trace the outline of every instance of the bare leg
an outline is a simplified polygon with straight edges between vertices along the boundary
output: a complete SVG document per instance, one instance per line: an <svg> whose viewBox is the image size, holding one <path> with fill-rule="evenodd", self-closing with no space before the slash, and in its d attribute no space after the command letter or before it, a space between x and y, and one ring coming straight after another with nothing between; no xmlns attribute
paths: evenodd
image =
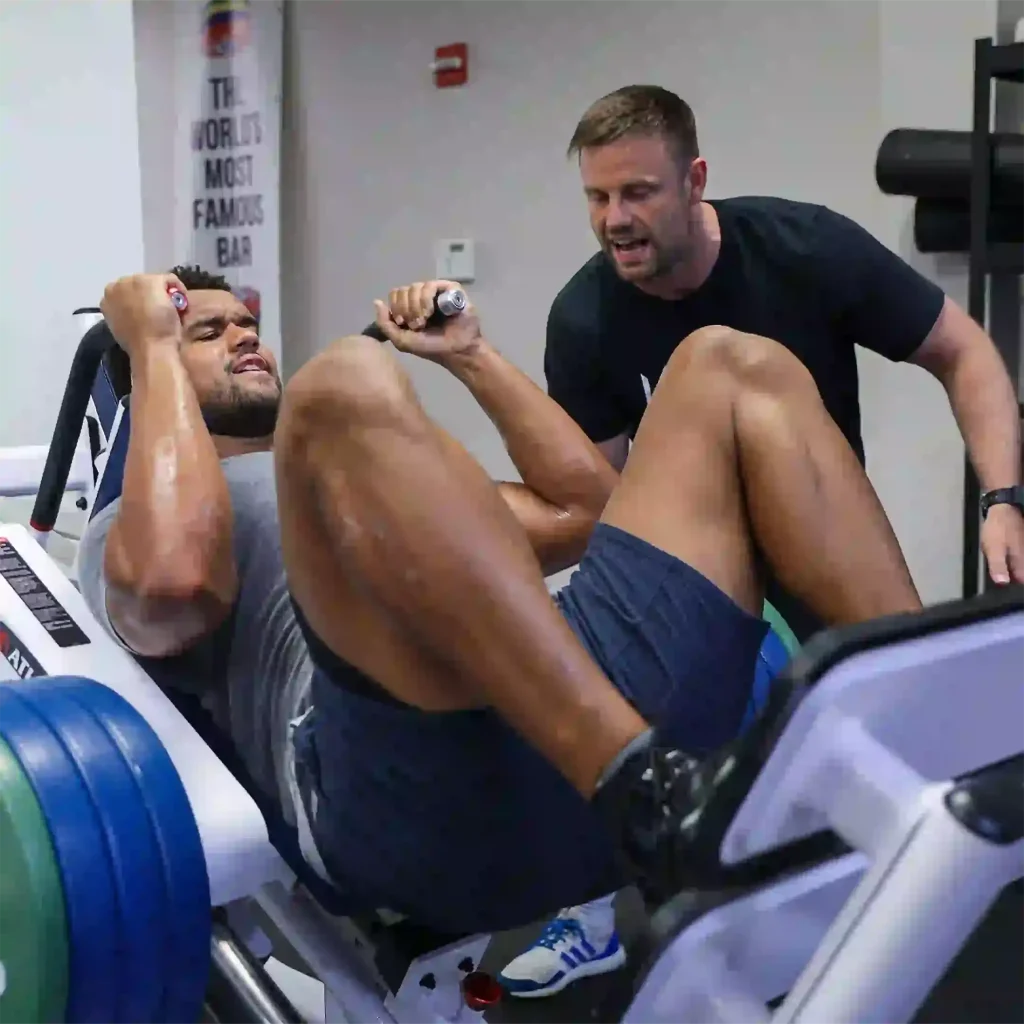
<svg viewBox="0 0 1024 1024"><path fill-rule="evenodd" d="M775 341L713 326L694 333L680 344L661 378L640 427L620 484L605 510L603 520L643 538L692 565L748 610L759 614L763 592L758 565L763 554L780 583L829 624L842 624L919 608L921 603L888 519L862 467L822 403L810 373L791 353Z"/></svg>
<svg viewBox="0 0 1024 1024"><path fill-rule="evenodd" d="M342 340L304 366L286 388L275 445L283 549L293 595L317 634L335 653L372 677L396 698L431 711L491 704L588 797L607 764L648 726L587 655L553 603L526 536L482 468L452 439L427 418L398 362L377 342L356 336Z"/></svg>

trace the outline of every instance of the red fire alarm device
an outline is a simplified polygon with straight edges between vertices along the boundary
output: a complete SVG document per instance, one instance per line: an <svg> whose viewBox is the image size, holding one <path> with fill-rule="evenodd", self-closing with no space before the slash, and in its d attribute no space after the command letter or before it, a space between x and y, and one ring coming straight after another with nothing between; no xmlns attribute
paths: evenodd
<svg viewBox="0 0 1024 1024"><path fill-rule="evenodd" d="M437 88L444 88L465 85L468 78L468 47L466 43L455 43L438 47L435 51L435 58L431 66Z"/></svg>

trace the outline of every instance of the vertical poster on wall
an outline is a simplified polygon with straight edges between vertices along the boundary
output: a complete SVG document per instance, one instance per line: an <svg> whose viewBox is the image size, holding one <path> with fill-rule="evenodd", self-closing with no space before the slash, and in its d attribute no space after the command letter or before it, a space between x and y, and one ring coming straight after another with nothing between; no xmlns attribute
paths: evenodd
<svg viewBox="0 0 1024 1024"><path fill-rule="evenodd" d="M280 357L280 247L279 214L281 110L283 39L283 3L272 0L188 0L176 3L175 36L176 145L175 246L180 260L224 276L234 291L260 321L262 340Z"/></svg>

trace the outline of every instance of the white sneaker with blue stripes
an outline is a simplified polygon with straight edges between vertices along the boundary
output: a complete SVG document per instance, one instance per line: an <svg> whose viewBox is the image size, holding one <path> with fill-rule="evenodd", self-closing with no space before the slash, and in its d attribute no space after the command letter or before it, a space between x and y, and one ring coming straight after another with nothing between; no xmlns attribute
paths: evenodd
<svg viewBox="0 0 1024 1024"><path fill-rule="evenodd" d="M593 976L616 970L626 963L626 954L617 934L611 895L594 903L562 910L546 927L539 938L530 948L510 962L498 976L499 981L509 995L521 998L539 998L555 994L580 978Z"/></svg>

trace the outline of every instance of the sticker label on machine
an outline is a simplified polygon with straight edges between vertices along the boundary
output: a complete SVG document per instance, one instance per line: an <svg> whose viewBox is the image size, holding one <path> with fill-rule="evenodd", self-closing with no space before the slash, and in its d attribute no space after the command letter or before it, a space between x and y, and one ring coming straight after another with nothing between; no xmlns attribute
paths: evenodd
<svg viewBox="0 0 1024 1024"><path fill-rule="evenodd" d="M26 679L46 675L45 671L35 659L21 640L7 624L0 620L0 679Z"/></svg>
<svg viewBox="0 0 1024 1024"><path fill-rule="evenodd" d="M15 592L60 648L65 648L89 644L88 638L66 610L57 600L6 538L0 537L0 576Z"/></svg>

